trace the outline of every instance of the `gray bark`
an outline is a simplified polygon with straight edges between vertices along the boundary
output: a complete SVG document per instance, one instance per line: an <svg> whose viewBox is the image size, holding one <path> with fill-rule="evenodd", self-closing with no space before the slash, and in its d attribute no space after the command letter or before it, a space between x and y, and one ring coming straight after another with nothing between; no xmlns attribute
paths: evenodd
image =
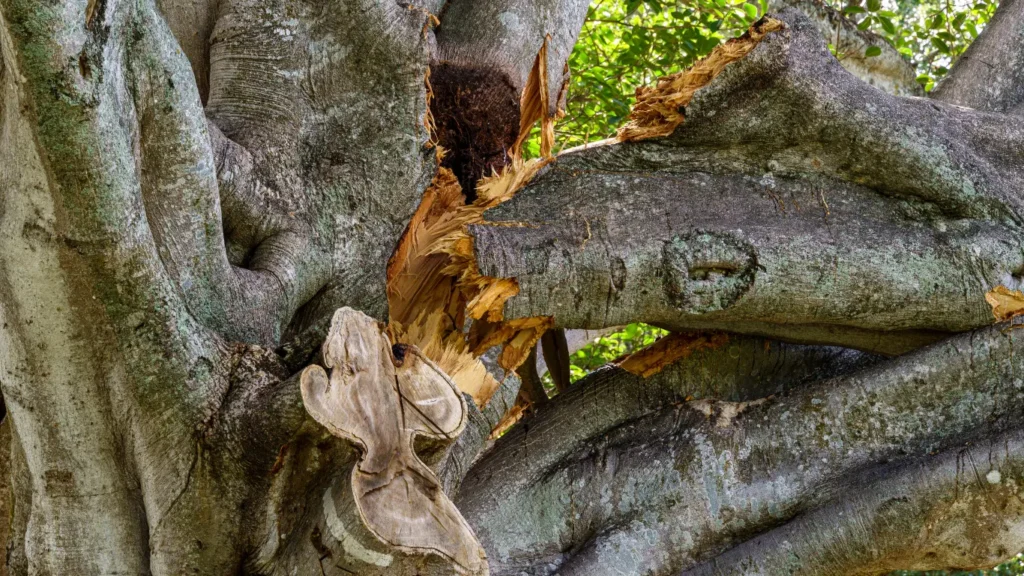
<svg viewBox="0 0 1024 576"><path fill-rule="evenodd" d="M997 11L980 35L955 63L948 75L935 89L934 95L936 99L981 110L1019 113L1021 105L1024 101L1024 83L1022 79L1024 58L1024 33L1021 26L1024 21L1024 3L1014 0L1000 1Z"/></svg>
<svg viewBox="0 0 1024 576"><path fill-rule="evenodd" d="M790 8L799 10L812 21L822 35L833 48L842 66L864 82L892 94L918 96L924 95L923 89L916 81L917 73L913 65L884 38L869 31L858 30L856 23L845 17L837 10L818 0L774 0L768 4L771 11L775 12ZM876 56L867 56L866 51L872 47L876 47L882 51Z"/></svg>
<svg viewBox="0 0 1024 576"><path fill-rule="evenodd" d="M786 26L696 94L684 125L666 139L595 147L564 155L490 219L532 222L539 227L475 227L475 247L483 273L517 277L522 291L506 307L506 316L553 315L559 327L597 329L633 321L752 334L694 354L646 380L609 367L568 389L494 443L488 437L515 402L520 379L487 362L502 387L485 407L468 406L466 431L448 446L422 446L421 453L485 545L492 573L575 574L776 571L791 561L770 543L788 541L808 574L889 569L904 561L922 567L983 565L1024 547L1019 517L1019 333L990 328L982 293L996 283L1018 288L1022 272L1020 166L1024 126L1000 104L1010 88L961 106L883 94L844 72L825 49L813 22L785 11ZM297 370L315 362L333 310L345 304L384 319L386 261L437 166L429 146L427 68L449 65L448 86L499 87L475 111L519 124L518 97L548 34L549 105L557 102L566 60L586 10L585 2L328 2L229 0L189 4L143 0L0 0L0 380L11 432L8 573L27 574L449 574L450 563L389 548L366 528L350 487L358 451L317 424L303 407ZM506 136L471 136L464 180L508 159L486 147ZM1020 49L1003 22L1013 14L1009 3L975 57ZM880 549L868 541L896 530L888 519L899 511L906 530ZM435 107L435 122L456 126L470 116ZM892 360L834 345L892 354L927 347ZM960 532L969 536L969 547L947 547ZM985 531L968 530L984 512ZM946 531L919 531L941 520Z"/></svg>
<svg viewBox="0 0 1024 576"><path fill-rule="evenodd" d="M722 329L806 342L834 343L895 355L951 333L989 324L991 315L982 295L997 284L1018 287L1023 263L1020 249L1022 124L1014 118L879 92L845 71L828 53L812 25L800 19L785 33L772 35L695 95L683 126L666 139L593 146L563 154L513 200L486 214L492 222L528 222L531 227L475 226L477 260L484 275L517 278L523 295L505 305L508 318L554 314L558 326L595 329L640 320L674 329Z"/></svg>
<svg viewBox="0 0 1024 576"><path fill-rule="evenodd" d="M675 574L713 557L763 531L769 534L721 557L739 573L760 561L766 575L793 558L763 543L786 539L823 559L801 564L800 574L833 574L838 561L825 555L838 548L845 573L878 573L901 565L972 567L995 563L1018 547L1016 506L940 506L944 499L964 498L977 505L986 492L955 492L996 470L1007 477L993 488L1012 501L1018 493L1012 436L1005 445L999 433L1019 426L1021 393L1019 331L1003 334L998 327L956 337L895 360L883 362L848 351L776 345L766 348L763 340L737 338L721 349L699 353L646 380L610 369L596 373L500 439L495 448L471 470L456 501L491 554L493 574ZM939 529L903 542L886 540L883 514L893 501L915 515L902 521L914 526L939 525ZM921 484L910 483L902 471L939 452L941 475ZM968 540L937 558L928 556L955 535L964 534ZM834 541L821 534L818 518L828 518L835 530ZM979 441L985 449L971 449L974 469L963 449ZM877 522L880 530L864 536L860 526ZM1004 511L995 518L974 517L989 509ZM968 531L971 522L987 522L985 531ZM867 564L893 553L891 564ZM962 462L952 475L947 472L953 461ZM836 518L835 509L846 511L848 517ZM875 536L884 554L871 547Z"/></svg>

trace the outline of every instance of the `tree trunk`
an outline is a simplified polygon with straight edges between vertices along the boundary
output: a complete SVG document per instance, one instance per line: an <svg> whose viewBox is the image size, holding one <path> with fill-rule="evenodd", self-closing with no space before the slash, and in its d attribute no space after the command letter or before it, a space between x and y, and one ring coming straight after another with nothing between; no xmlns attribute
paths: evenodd
<svg viewBox="0 0 1024 576"><path fill-rule="evenodd" d="M666 135L635 141L633 135L524 165L516 147L537 120L549 132L567 83L567 61L589 4L578 0L417 2L248 0L188 3L147 0L0 0L0 378L12 450L3 477L9 486L8 574L256 574L827 574L990 565L1022 549L1022 444L1020 332L992 326L984 295L998 284L1017 290L1024 275L1023 122L1019 116L1020 2L1007 2L932 100L888 94L862 80L899 92L906 75L893 55L883 68L845 72L822 42L820 10L787 8L704 62L708 75L681 75L650 91L632 124ZM494 442L491 431L514 416L520 384L514 370L546 328L599 329L638 321L660 325L677 333L568 388L563 368L571 343L557 332L544 339L543 355L558 368L559 393ZM412 345L417 324L396 320L396 304L419 301L394 287L411 253L425 262L416 283L445 295L438 309L413 310L449 348ZM445 250L413 245L426 222L447 230ZM536 352L526 376L537 394ZM872 41L847 30L849 46Z"/></svg>

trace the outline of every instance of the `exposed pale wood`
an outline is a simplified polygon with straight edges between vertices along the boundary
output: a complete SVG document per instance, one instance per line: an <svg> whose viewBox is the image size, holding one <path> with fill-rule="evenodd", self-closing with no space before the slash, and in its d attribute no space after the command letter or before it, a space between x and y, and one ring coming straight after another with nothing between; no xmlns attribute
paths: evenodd
<svg viewBox="0 0 1024 576"><path fill-rule="evenodd" d="M456 386L441 370L414 347L393 346L379 324L371 318L347 307L337 310L322 352L329 374L317 364L307 368L301 376L302 399L311 416L336 435L357 444L363 456L352 472L352 491L359 514L366 527L383 542L409 554L432 554L448 559L459 574L488 574L486 556L468 524L442 490L434 473L417 456L412 446L417 437L453 441L466 424L466 403Z"/></svg>
<svg viewBox="0 0 1024 576"><path fill-rule="evenodd" d="M506 300L519 292L516 279L481 275L474 254L474 237L467 232L470 225L482 223L484 213L511 198L547 161L517 159L498 173L481 181L475 200L467 204L460 185L450 170L442 167L422 199L388 263L387 291L390 308L389 330L396 341L415 344L453 378L460 390L471 395L478 406L485 406L499 384L476 359L493 346L505 346L498 360L503 369L512 371L525 361L530 351L551 324L551 318L544 316L502 322L502 308ZM474 322L468 334L464 330L467 319Z"/></svg>
<svg viewBox="0 0 1024 576"><path fill-rule="evenodd" d="M784 24L775 18L765 18L752 25L746 34L718 46L706 57L700 60L687 70L661 78L652 86L641 86L636 89L636 103L630 114L629 122L618 130L617 138L621 141L633 141L669 135L686 120L684 108L689 103L696 91L707 85L731 63L745 57L769 33L783 30Z"/></svg>
<svg viewBox="0 0 1024 576"><path fill-rule="evenodd" d="M725 345L728 341L728 337L722 333L703 334L675 333L662 338L653 344L638 351L628 356L618 363L619 367L631 373L639 375L645 378L655 375L670 365L688 357L695 352L706 349L713 349Z"/></svg>

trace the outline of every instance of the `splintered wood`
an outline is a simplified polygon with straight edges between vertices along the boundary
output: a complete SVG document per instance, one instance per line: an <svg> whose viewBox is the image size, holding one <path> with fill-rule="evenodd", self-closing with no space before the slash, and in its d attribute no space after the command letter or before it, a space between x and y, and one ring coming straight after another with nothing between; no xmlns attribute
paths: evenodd
<svg viewBox="0 0 1024 576"><path fill-rule="evenodd" d="M495 278L482 275L476 262L469 225L485 223L483 217L485 211L511 198L546 162L535 160L525 162L517 158L499 174L482 179L477 189L477 200L467 205L458 182L450 170L441 168L422 200L389 262L387 277L387 291L390 313L389 331L396 342L414 344L452 378L459 389L471 395L475 403L483 407L499 385L477 358L491 346L505 345L498 362L507 372L518 368L551 322L550 318L525 319L504 323L502 312L505 301L519 292L515 278ZM463 331L468 320L474 321L475 334L481 332L476 323L488 326L486 348Z"/></svg>
<svg viewBox="0 0 1024 576"><path fill-rule="evenodd" d="M628 123L619 129L617 136L618 141L634 141L669 135L686 119L682 108L688 104L696 91L709 83L729 64L746 56L768 33L783 29L785 25L781 21L766 17L753 24L743 36L731 40L715 48L710 55L700 60L687 70L676 74L660 78L655 86L637 87L636 92L636 103L630 115Z"/></svg>
<svg viewBox="0 0 1024 576"><path fill-rule="evenodd" d="M452 440L464 429L468 409L457 387L436 364L414 347L395 347L377 322L363 313L344 307L336 312L322 352L328 372L317 364L305 368L300 379L302 399L308 413L332 433L357 445L362 455L352 472L352 491L358 514L369 531L384 544L410 554L432 554L451 562L457 574L479 575L488 573L486 554L466 521L441 488L434 472L417 457L413 444L417 437L439 440Z"/></svg>
<svg viewBox="0 0 1024 576"><path fill-rule="evenodd" d="M655 375L668 366L701 350L717 348L727 343L728 339L727 335L721 333L707 334L693 334L675 333L661 338L653 344L630 355L618 363L618 366L627 371L645 378Z"/></svg>
<svg viewBox="0 0 1024 576"><path fill-rule="evenodd" d="M527 84L522 93L520 103L520 127L518 137L513 148L514 154L519 155L523 143L527 140L534 125L537 121L541 121L541 145L540 153L542 158L551 158L554 142L554 125L556 120L564 116L564 110L558 109L553 116L550 112L552 107L550 99L548 60L547 52L550 36L546 36L527 81ZM562 94L567 87L566 83L561 88Z"/></svg>
<svg viewBox="0 0 1024 576"><path fill-rule="evenodd" d="M993 315L997 323L1007 321L1018 316L1024 315L1024 293L1016 290L1011 290L1004 286L1000 285L986 293L985 298L992 308Z"/></svg>

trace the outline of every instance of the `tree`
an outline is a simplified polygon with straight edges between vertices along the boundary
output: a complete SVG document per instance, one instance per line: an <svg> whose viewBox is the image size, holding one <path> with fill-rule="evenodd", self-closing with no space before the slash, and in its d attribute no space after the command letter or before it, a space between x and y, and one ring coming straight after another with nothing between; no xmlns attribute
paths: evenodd
<svg viewBox="0 0 1024 576"><path fill-rule="evenodd" d="M542 126L545 157L568 77L566 64L588 8L582 0L292 2L288 1L0 0L0 270L0 380L11 426L8 568L10 574L451 574L802 574L875 574L898 568L985 567L1024 549L1024 455L1021 332L993 322L985 296L1002 284L1011 308L1024 271L1022 74L1024 2L1004 0L989 24L929 98L889 95L844 70L825 44L810 8L783 8L687 71L644 90L619 138L525 163L516 152L536 121ZM641 320L675 333L574 385L490 444L490 433L512 410L520 384L514 373L545 330L615 326ZM870 81L886 73L870 67L855 72Z"/></svg>

